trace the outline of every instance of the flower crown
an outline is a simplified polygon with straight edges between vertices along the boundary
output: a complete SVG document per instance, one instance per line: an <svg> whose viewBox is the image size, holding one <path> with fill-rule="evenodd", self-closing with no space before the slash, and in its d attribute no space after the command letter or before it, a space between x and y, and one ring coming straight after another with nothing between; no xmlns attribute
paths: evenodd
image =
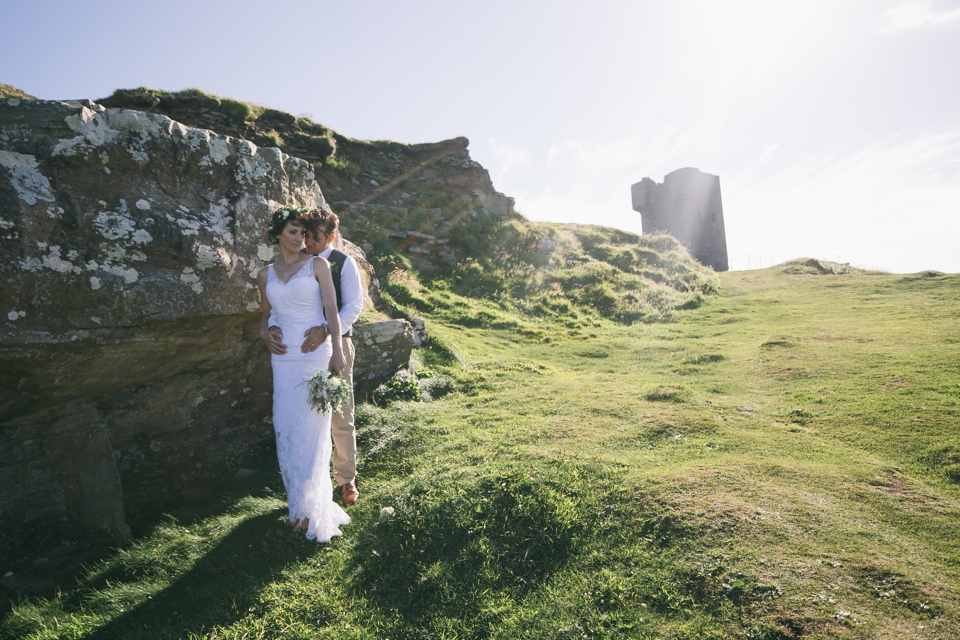
<svg viewBox="0 0 960 640"><path fill-rule="evenodd" d="M273 230L279 227L282 229L282 224L292 217L294 219L304 217L309 211L307 208L294 206L280 208L273 212L270 221L265 227L269 239L272 244L277 244L279 240L277 233Z"/></svg>

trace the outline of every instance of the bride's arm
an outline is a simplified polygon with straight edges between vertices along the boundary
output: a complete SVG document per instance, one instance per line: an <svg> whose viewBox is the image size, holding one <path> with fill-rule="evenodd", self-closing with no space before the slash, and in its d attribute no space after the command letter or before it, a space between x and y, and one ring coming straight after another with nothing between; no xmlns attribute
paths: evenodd
<svg viewBox="0 0 960 640"><path fill-rule="evenodd" d="M276 333L269 331L269 321L271 314L271 306L266 295L266 288L268 267L264 267L259 272L257 278L260 295L261 318L260 325L260 339L267 347L270 352L277 355L284 355L287 349L282 340Z"/></svg>
<svg viewBox="0 0 960 640"><path fill-rule="evenodd" d="M345 367L346 363L342 351L342 331L340 326L335 289L328 261L318 256L313 262L315 276L319 284L326 319L328 324L333 352L330 362L330 368L340 373Z"/></svg>

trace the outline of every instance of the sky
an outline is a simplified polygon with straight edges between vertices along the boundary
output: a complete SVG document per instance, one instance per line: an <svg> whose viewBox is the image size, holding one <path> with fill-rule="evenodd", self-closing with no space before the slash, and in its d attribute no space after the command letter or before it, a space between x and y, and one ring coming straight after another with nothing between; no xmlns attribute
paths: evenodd
<svg viewBox="0 0 960 640"><path fill-rule="evenodd" d="M138 85L173 90L193 87L303 115L354 138L427 142L467 135L471 156L489 170L496 189L516 199L517 210L532 220L599 224L641 232L641 216L631 209L630 185L648 176L659 183L672 170L691 166L720 177L731 268L754 268L800 257L813 257L898 273L932 270L960 273L960 0L677 0L645 1L489 0L482 2L356 0L192 1L102 0L95 4L47 0L0 0L0 80L44 99L95 98Z"/></svg>

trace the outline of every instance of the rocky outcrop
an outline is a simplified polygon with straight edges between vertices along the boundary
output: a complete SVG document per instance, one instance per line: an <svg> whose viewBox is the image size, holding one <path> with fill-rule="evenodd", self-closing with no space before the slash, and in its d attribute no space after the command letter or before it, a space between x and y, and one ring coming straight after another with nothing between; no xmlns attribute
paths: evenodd
<svg viewBox="0 0 960 640"><path fill-rule="evenodd" d="M372 384L394 375L398 368L409 362L411 353L415 343L415 330L409 321L398 319L356 326L353 340L357 350L354 379L359 387L368 387Z"/></svg>
<svg viewBox="0 0 960 640"><path fill-rule="evenodd" d="M318 168L318 178L336 211L341 212L345 225L361 243L374 242L381 233L386 233L392 246L417 266L446 269L464 260L471 254L469 233L464 237L469 222L491 225L515 215L513 199L495 190L486 168L470 158L467 138L462 137L440 142L410 145L391 143L372 148L370 144L347 140L338 143L338 156L355 159L350 162L356 173L348 182L342 173L325 167ZM364 247L373 250L373 243Z"/></svg>
<svg viewBox="0 0 960 640"><path fill-rule="evenodd" d="M334 248L345 253L354 259L359 268L359 273L365 296L363 311L367 311L381 308L380 285L373 266L367 260L364 251L359 247L351 242L344 239L338 230L333 243Z"/></svg>
<svg viewBox="0 0 960 640"><path fill-rule="evenodd" d="M461 137L434 143L406 144L389 141L364 141L349 138L305 118L210 95L195 89L174 93L144 88L118 91L100 102L110 107L129 108L166 115L186 124L245 139L279 145L287 152L312 163L316 179L336 213L341 216L346 235L379 258L396 251L418 266L446 269L471 255L471 222L488 227L515 216L513 199L496 190L486 169L470 157L467 138Z"/></svg>
<svg viewBox="0 0 960 640"><path fill-rule="evenodd" d="M122 540L131 522L153 513L216 476L232 471L249 450L271 441L271 378L268 355L258 339L256 272L275 257L261 225L282 204L313 206L324 201L311 164L271 148L181 124L162 115L105 107L89 102L28 101L9 98L0 103L0 312L0 546L7 550L58 545L92 529ZM362 328L360 334L393 335L368 354L360 344L358 378L375 375L387 343L393 363L412 343L411 330L391 322L382 329ZM344 241L344 248L361 261L374 305L377 281L361 250Z"/></svg>

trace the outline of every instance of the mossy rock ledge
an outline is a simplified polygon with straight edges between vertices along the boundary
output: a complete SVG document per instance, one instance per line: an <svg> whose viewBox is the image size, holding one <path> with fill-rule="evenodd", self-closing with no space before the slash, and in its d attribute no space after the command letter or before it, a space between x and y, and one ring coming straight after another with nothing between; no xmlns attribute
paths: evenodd
<svg viewBox="0 0 960 640"><path fill-rule="evenodd" d="M118 542L129 535L129 525L149 518L238 468L245 456L272 441L271 408L272 382L268 353L258 340L259 304L255 273L276 255L263 234L263 222L280 204L314 206L324 201L311 163L248 141L186 126L163 115L125 109L108 109L96 103L9 99L0 100L0 245L3 304L0 337L0 545L14 557L26 559L90 534ZM366 379L408 361L415 333L404 319L360 326L358 377ZM362 263L372 307L379 297L377 280L359 248L343 240L342 246Z"/></svg>

